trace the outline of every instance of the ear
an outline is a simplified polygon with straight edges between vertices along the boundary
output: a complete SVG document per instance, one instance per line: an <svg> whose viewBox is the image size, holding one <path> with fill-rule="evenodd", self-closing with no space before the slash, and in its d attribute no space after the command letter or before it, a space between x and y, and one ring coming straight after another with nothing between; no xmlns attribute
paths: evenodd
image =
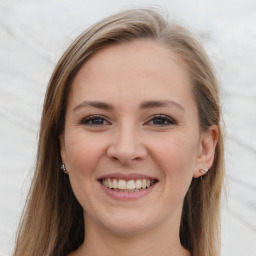
<svg viewBox="0 0 256 256"><path fill-rule="evenodd" d="M217 126L218 125L212 125L209 129L201 134L200 141L198 149L198 152L196 164L196 169L195 169L192 177L197 178L205 174L201 171L203 170L212 168L211 167L214 159L215 150L218 139L219 130Z"/></svg>
<svg viewBox="0 0 256 256"><path fill-rule="evenodd" d="M59 136L60 146L60 151L62 162L62 163L66 164L66 155L65 144L64 135L62 132Z"/></svg>

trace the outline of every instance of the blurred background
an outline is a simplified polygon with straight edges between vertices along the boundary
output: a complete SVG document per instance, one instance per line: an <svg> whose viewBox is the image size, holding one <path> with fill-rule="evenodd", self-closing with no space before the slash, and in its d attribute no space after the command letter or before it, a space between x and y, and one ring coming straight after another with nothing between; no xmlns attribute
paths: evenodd
<svg viewBox="0 0 256 256"><path fill-rule="evenodd" d="M28 188L35 159L37 143L37 137L44 94L50 76L56 63L63 52L67 47L85 28L102 18L130 7L145 7L156 6L162 9L169 16L170 20L175 20L189 28L201 41L213 62L221 88L221 97L226 135L227 194L223 201L222 229L223 233L222 246L222 256L256 256L256 0L239 0L182 0L178 1L164 0L153 1L133 0L96 0L92 1L84 0L0 0L0 256L11 255L14 242L15 233Z"/></svg>

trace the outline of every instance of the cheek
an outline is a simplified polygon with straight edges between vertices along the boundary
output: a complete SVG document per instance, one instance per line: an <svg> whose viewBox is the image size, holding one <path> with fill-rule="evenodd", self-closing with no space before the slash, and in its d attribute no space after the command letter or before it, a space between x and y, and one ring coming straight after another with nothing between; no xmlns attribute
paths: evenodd
<svg viewBox="0 0 256 256"><path fill-rule="evenodd" d="M104 151L104 143L100 143L99 138L94 138L94 136L86 135L82 132L74 134L73 133L68 136L66 142L66 146L67 160L70 170L74 175L85 176L92 174L96 168L99 161Z"/></svg>
<svg viewBox="0 0 256 256"><path fill-rule="evenodd" d="M70 181L72 189L77 199L84 209L91 208L93 204L90 199L90 194L95 190L96 174L99 163L103 153L104 152L102 143L99 143L100 141L92 136L89 135L85 136L84 132L74 132L67 135L66 138L66 154Z"/></svg>
<svg viewBox="0 0 256 256"><path fill-rule="evenodd" d="M196 162L197 150L197 144L196 140L191 140L186 137L182 136L170 136L170 138L166 139L160 143L155 147L154 154L157 162L166 180L170 185L174 187L178 187L182 185L189 186L192 178Z"/></svg>

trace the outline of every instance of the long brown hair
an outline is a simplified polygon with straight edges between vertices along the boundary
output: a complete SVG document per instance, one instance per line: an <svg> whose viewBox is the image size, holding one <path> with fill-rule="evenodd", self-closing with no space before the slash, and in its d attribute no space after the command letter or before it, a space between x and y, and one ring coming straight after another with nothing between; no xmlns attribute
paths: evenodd
<svg viewBox="0 0 256 256"><path fill-rule="evenodd" d="M84 235L83 211L72 191L68 177L60 171L61 161L59 137L64 128L67 100L72 82L78 71L88 58L100 49L112 44L118 44L134 40L151 39L161 44L177 53L187 66L193 86L193 92L198 108L201 130L206 131L213 123L219 127L219 136L215 152L214 162L207 175L201 179L193 179L190 187L185 197L180 228L180 239L183 246L191 251L192 256L218 256L220 245L220 205L224 174L224 155L222 131L220 126L221 120L218 86L211 63L198 41L182 26L168 22L159 12L151 9L134 9L122 12L105 19L94 25L77 38L64 54L57 64L49 83L45 98L41 122L36 165L33 179L26 205L20 224L13 256L29 256L33 255L58 256L66 255L76 249L83 243Z"/></svg>

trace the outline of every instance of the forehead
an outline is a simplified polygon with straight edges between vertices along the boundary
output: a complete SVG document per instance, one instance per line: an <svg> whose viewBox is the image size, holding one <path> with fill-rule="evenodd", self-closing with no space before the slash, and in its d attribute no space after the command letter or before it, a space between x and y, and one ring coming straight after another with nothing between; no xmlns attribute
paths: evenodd
<svg viewBox="0 0 256 256"><path fill-rule="evenodd" d="M98 100L128 99L134 100L143 97L147 100L157 97L173 96L181 98L186 94L191 97L192 93L190 81L186 65L178 55L166 47L152 40L136 40L131 42L107 46L99 51L89 58L79 71L76 76L72 85L71 93L70 97L82 100L98 97Z"/></svg>

